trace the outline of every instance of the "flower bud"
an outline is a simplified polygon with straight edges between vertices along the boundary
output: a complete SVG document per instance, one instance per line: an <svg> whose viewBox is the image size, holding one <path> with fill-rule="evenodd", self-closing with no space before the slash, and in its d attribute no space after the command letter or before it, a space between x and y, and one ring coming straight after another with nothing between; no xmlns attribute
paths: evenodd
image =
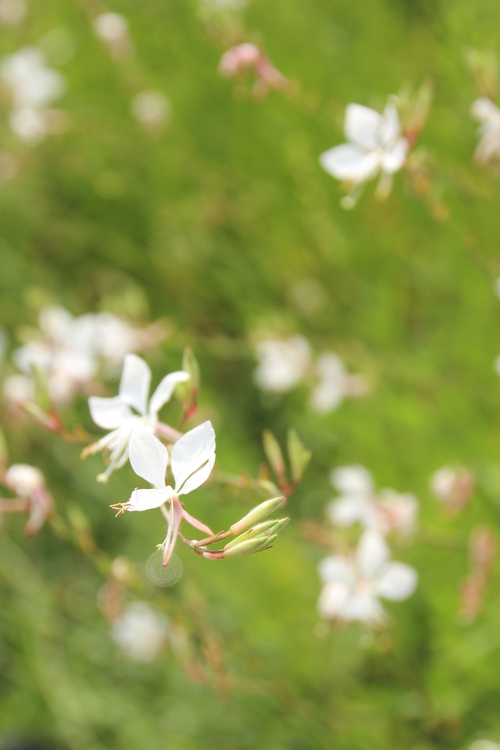
<svg viewBox="0 0 500 750"><path fill-rule="evenodd" d="M281 449L273 433L268 430L265 430L263 436L263 443L265 452L273 470L278 478L279 479L286 476L286 471L283 457Z"/></svg>
<svg viewBox="0 0 500 750"><path fill-rule="evenodd" d="M304 472L311 458L311 451L305 448L299 438L295 429L291 428L288 431L287 439L288 453L290 460L292 476L292 480L297 483L301 480Z"/></svg>
<svg viewBox="0 0 500 750"><path fill-rule="evenodd" d="M223 557L226 558L251 554L267 549L275 540L277 537L276 533L273 535L263 535L242 542L229 549L223 551Z"/></svg>
<svg viewBox="0 0 500 750"><path fill-rule="evenodd" d="M285 499L283 496L279 496L266 501L253 508L250 512L239 521L230 527L230 532L234 535L238 535L243 531L247 529L267 516L279 507Z"/></svg>
<svg viewBox="0 0 500 750"><path fill-rule="evenodd" d="M266 521L254 526L247 531L226 544L223 550L227 550L249 539L254 539L265 534L278 534L285 525L289 522L289 517L281 519Z"/></svg>

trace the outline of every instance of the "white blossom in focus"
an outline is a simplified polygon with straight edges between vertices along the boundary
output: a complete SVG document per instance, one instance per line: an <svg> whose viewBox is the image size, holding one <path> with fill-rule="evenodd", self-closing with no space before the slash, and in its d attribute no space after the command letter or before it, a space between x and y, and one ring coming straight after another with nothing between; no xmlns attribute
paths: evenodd
<svg viewBox="0 0 500 750"><path fill-rule="evenodd" d="M158 412L172 397L176 385L189 379L191 375L184 371L177 371L169 374L164 377L148 402L151 379L151 370L144 360L133 354L125 355L118 396L111 398L89 397L89 406L92 419L98 426L110 431L107 435L85 449L82 454L83 458L101 451L109 455L107 470L98 476L98 481L106 482L113 471L122 467L129 458L129 443L133 429L139 422L148 433L154 433L158 424Z"/></svg>
<svg viewBox="0 0 500 750"><path fill-rule="evenodd" d="M112 622L112 638L131 659L146 662L151 661L161 652L165 645L169 624L168 618L163 614L158 612L144 602L136 602L128 605L122 615Z"/></svg>
<svg viewBox="0 0 500 750"><path fill-rule="evenodd" d="M397 110L393 103L388 103L383 114L364 106L355 103L347 105L344 127L344 131L348 142L324 152L320 157L320 165L332 176L357 188L382 173L382 177L378 192L380 197L385 197L390 190L392 175L403 167L406 160L409 148L407 139L402 135L400 122ZM353 190L352 194L342 201L345 208L353 208L360 190Z"/></svg>
<svg viewBox="0 0 500 750"><path fill-rule="evenodd" d="M475 151L474 158L478 163L485 164L496 158L500 158L500 109L489 98L483 97L475 100L471 107L471 115L474 120L480 123L478 131L480 139Z"/></svg>
<svg viewBox="0 0 500 750"><path fill-rule="evenodd" d="M165 95L158 91L146 90L136 95L132 100L131 109L133 115L140 124L145 128L153 131L157 131L163 128L168 122L171 108L168 100Z"/></svg>
<svg viewBox="0 0 500 750"><path fill-rule="evenodd" d="M47 108L64 93L65 87L64 77L58 72L47 67L43 53L35 47L25 47L1 62L0 74L3 84L9 89L12 101L12 109L9 120L10 127L19 137L28 142L36 143L44 139L50 131L51 123L51 111Z"/></svg>
<svg viewBox="0 0 500 750"><path fill-rule="evenodd" d="M347 557L335 555L324 558L319 565L319 573L324 585L318 603L318 609L323 618L348 622L358 621L370 626L382 625L387 620L387 616L380 602L380 598L396 601L401 601L411 596L417 585L418 575L414 569L403 563L391 562L388 546L382 536L374 531L365 531L360 539L355 553Z"/></svg>
<svg viewBox="0 0 500 750"><path fill-rule="evenodd" d="M256 347L256 354L259 364L254 373L254 380L257 386L263 390L278 393L284 393L290 391L306 376L311 365L311 350L309 344L305 338L297 335L284 340L270 339L259 342Z"/></svg>
<svg viewBox="0 0 500 750"><path fill-rule="evenodd" d="M23 22L27 15L27 8L25 0L0 0L0 23L6 26L14 26Z"/></svg>
<svg viewBox="0 0 500 750"><path fill-rule="evenodd" d="M394 530L404 533L410 533L415 529L418 515L418 503L416 498L407 492L402 494L390 489L385 489L376 493L371 475L362 465L352 465L339 468L331 472L330 478L335 488L341 493L339 498L334 499L327 505L326 512L328 518L335 526L346 527L358 522L364 528L374 530L381 534L387 534Z"/></svg>
<svg viewBox="0 0 500 750"><path fill-rule="evenodd" d="M215 462L215 433L209 420L188 432L175 442L172 448L170 463L175 484L174 488L166 484L165 476L168 463L168 449L140 423L135 426L131 436L129 450L130 462L135 472L152 485L155 489L135 489L128 502L120 506L111 506L120 511L142 511L160 507L166 503L170 503L167 535L163 544L163 566L167 565L175 547L181 523L183 518L196 528L213 535L210 529L187 513L178 497L187 494L196 489L208 479Z"/></svg>

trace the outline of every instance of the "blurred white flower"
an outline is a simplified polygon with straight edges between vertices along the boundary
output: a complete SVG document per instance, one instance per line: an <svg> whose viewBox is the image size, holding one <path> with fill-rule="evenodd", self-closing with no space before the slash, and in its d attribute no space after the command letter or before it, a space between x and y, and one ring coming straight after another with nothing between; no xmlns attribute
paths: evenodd
<svg viewBox="0 0 500 750"><path fill-rule="evenodd" d="M163 614L158 612L144 602L136 602L127 606L122 615L114 620L112 624L112 638L132 660L147 662L151 661L161 652L165 645L169 624L168 618Z"/></svg>
<svg viewBox="0 0 500 750"><path fill-rule="evenodd" d="M284 393L294 388L306 375L311 365L311 349L306 339L301 336L293 336L285 340L271 339L260 341L256 347L256 354L259 364L254 373L254 380L257 386L263 390L278 393Z"/></svg>
<svg viewBox="0 0 500 750"><path fill-rule="evenodd" d="M97 477L98 481L106 482L113 471L122 467L129 458L129 443L133 429L140 422L148 432L153 433L158 425L158 412L170 399L177 384L190 378L189 372L177 371L164 377L148 402L151 379L151 370L144 360L133 354L127 354L125 358L119 389L119 396L112 398L89 397L89 407L93 421L100 427L110 431L108 435L86 448L82 453L82 457L101 452L109 455L108 466L105 472Z"/></svg>
<svg viewBox="0 0 500 750"><path fill-rule="evenodd" d="M415 590L418 578L416 571L406 564L390 561L389 549L382 536L374 531L365 531L353 556L346 557L333 555L322 560L319 565L319 573L324 585L318 603L318 608L321 615L327 619L346 621L359 621L368 626L376 626L385 623L387 616L378 598L399 601L408 598Z"/></svg>
<svg viewBox="0 0 500 750"><path fill-rule="evenodd" d="M500 298L500 276L499 276L494 279L493 286L494 292L497 297Z"/></svg>
<svg viewBox="0 0 500 750"><path fill-rule="evenodd" d="M3 397L8 403L20 405L27 402L35 400L35 384L32 378L22 375L11 375L4 380L3 387Z"/></svg>
<svg viewBox="0 0 500 750"><path fill-rule="evenodd" d="M474 489L474 479L471 473L467 468L459 466L455 467L445 466L433 473L430 479L430 489L436 498L447 505L451 510L458 511L462 509L468 501Z"/></svg>
<svg viewBox="0 0 500 750"><path fill-rule="evenodd" d="M254 88L254 93L265 95L269 88L281 89L288 84L288 79L279 72L271 63L267 56L255 45L251 43L243 43L226 51L219 62L219 73L226 77L237 78L242 76L249 70L253 71L257 79Z"/></svg>
<svg viewBox="0 0 500 750"><path fill-rule="evenodd" d="M113 55L118 57L128 52L131 47L131 41L129 35L129 27L128 22L125 17L117 13L108 12L99 15L94 19L93 26L96 34L107 46Z"/></svg>
<svg viewBox="0 0 500 750"><path fill-rule="evenodd" d="M311 408L319 414L325 414L336 409L347 396L363 396L368 390L368 384L362 376L348 374L343 361L335 352L326 351L319 354L316 360L315 367L316 376L318 381L311 394L310 401Z"/></svg>
<svg viewBox="0 0 500 750"><path fill-rule="evenodd" d="M476 148L474 156L475 160L482 164L485 164L494 159L500 157L500 110L489 98L483 97L473 102L471 109L471 117L481 124L478 130L480 140Z"/></svg>
<svg viewBox="0 0 500 750"><path fill-rule="evenodd" d="M45 307L39 314L40 335L12 353L14 362L25 375L32 375L35 368L44 374L50 399L57 405L63 406L71 402L77 393L86 391L88 385L96 376L102 365L112 373L122 364L126 354L132 351L145 348L157 342L163 335L163 330L143 329L138 329L110 313L87 314L79 317L74 317L62 307ZM13 387L21 387L19 381Z"/></svg>
<svg viewBox="0 0 500 750"><path fill-rule="evenodd" d="M382 534L387 534L394 530L404 533L411 533L416 525L418 513L418 503L415 497L408 493L401 494L391 489L385 489L376 494L372 478L369 472L360 465L352 465L335 469L330 476L332 483L342 495L328 504L326 510L327 516L334 525L344 527L357 523L368 529L372 529Z"/></svg>
<svg viewBox="0 0 500 750"><path fill-rule="evenodd" d="M30 513L24 529L25 534L31 537L37 534L44 523L52 514L54 510L54 506L52 497L46 488L44 476L40 470L27 464L13 464L6 472L3 481L6 487L12 491L20 501L26 501L25 506L20 506L16 511L24 511ZM17 499L8 501L13 511ZM2 510L9 510L6 505Z"/></svg>
<svg viewBox="0 0 500 750"><path fill-rule="evenodd" d="M469 750L500 750L500 745L496 743L489 740L478 740L470 745Z"/></svg>
<svg viewBox="0 0 500 750"><path fill-rule="evenodd" d="M174 549L183 517L198 529L210 530L188 514L180 503L179 496L187 494L196 489L208 479L215 462L215 433L209 420L188 432L175 442L172 448L170 463L175 482L175 487L167 486L165 478L169 458L167 449L141 422L135 425L130 438L129 450L130 462L135 473L153 485L154 489L135 489L127 503L111 506L120 512L129 511L143 511L160 507L169 501L170 505L167 536L163 544L163 566L167 565Z"/></svg>
<svg viewBox="0 0 500 750"><path fill-rule="evenodd" d="M382 173L381 181L377 192L380 198L386 197L391 188L393 174L402 168L406 160L408 152L408 141L402 134L398 113L393 103L388 103L383 114L364 106L356 104L349 104L346 109L344 130L348 143L333 148L320 155L320 164L324 170L336 178L350 184L354 188L342 202L343 208L353 208L360 193L360 186Z"/></svg>
<svg viewBox="0 0 500 750"><path fill-rule="evenodd" d="M203 8L207 10L217 11L218 10L222 11L226 10L241 9L248 4L249 0L200 0L200 3Z"/></svg>
<svg viewBox="0 0 500 750"><path fill-rule="evenodd" d="M28 142L36 143L44 139L50 129L51 112L46 108L57 99L61 97L65 89L65 83L62 74L47 67L43 53L34 47L25 47L9 57L3 60L0 69L1 79L9 90L12 98L13 108L9 118L10 127L19 137Z"/></svg>
<svg viewBox="0 0 500 750"><path fill-rule="evenodd" d="M0 0L0 22L6 26L14 26L23 22L27 15L27 6L25 0Z"/></svg>
<svg viewBox="0 0 500 750"><path fill-rule="evenodd" d="M136 95L132 100L131 109L133 115L140 124L147 129L154 131L161 130L168 122L170 115L170 104L165 95L158 91L146 90Z"/></svg>

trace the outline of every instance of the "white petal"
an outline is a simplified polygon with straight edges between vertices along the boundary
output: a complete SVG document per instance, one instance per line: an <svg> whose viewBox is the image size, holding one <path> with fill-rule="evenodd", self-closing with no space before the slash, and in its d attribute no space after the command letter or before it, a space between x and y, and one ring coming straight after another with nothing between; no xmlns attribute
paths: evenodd
<svg viewBox="0 0 500 750"><path fill-rule="evenodd" d="M119 395L125 403L134 408L141 414L146 414L146 408L150 385L151 377L151 372L149 367L145 361L132 353L125 356L119 391Z"/></svg>
<svg viewBox="0 0 500 750"><path fill-rule="evenodd" d="M334 470L330 474L330 480L334 487L342 493L349 494L370 495L374 489L372 476L366 468L359 464L353 464L346 466L340 467Z"/></svg>
<svg viewBox="0 0 500 750"><path fill-rule="evenodd" d="M368 507L369 501L363 496L347 495L333 501L327 506L326 513L330 521L335 525L342 527L346 527L358 522L363 523L368 513Z"/></svg>
<svg viewBox="0 0 500 750"><path fill-rule="evenodd" d="M165 488L165 475L168 462L168 452L165 446L155 437L148 431L142 423L138 423L134 428L131 435L129 445L129 459L134 472L141 477L157 488Z"/></svg>
<svg viewBox="0 0 500 750"><path fill-rule="evenodd" d="M349 596L340 608L339 616L348 621L359 621L371 626L374 626L383 623L386 618L386 614L377 598L373 594L367 593Z"/></svg>
<svg viewBox="0 0 500 750"><path fill-rule="evenodd" d="M149 414L157 414L164 404L169 401L177 384L188 380L190 377L189 373L182 371L176 371L165 376L160 383L151 398L149 405Z"/></svg>
<svg viewBox="0 0 500 750"><path fill-rule="evenodd" d="M390 174L392 174L401 169L405 162L408 152L408 142L405 137L400 137L391 148L385 151L381 161L381 166L382 170Z"/></svg>
<svg viewBox="0 0 500 750"><path fill-rule="evenodd" d="M324 618L331 619L338 617L349 593L349 589L345 584L333 582L325 585L322 590L318 602L318 611Z"/></svg>
<svg viewBox="0 0 500 750"><path fill-rule="evenodd" d="M174 491L169 487L162 489L137 489L132 492L129 502L125 505L128 511L143 511L160 507L162 505L171 497Z"/></svg>
<svg viewBox="0 0 500 750"><path fill-rule="evenodd" d="M209 476L215 461L215 433L209 420L188 432L173 445L171 456L171 466L175 481L176 491L180 494L187 494L201 485Z"/></svg>
<svg viewBox="0 0 500 750"><path fill-rule="evenodd" d="M381 535L375 531L367 530L360 538L356 552L356 558L361 571L364 576L372 579L377 572L389 559L389 550L385 541Z"/></svg>
<svg viewBox="0 0 500 750"><path fill-rule="evenodd" d="M377 594L389 600L403 600L409 597L414 591L416 587L418 579L418 574L413 568L403 563L393 562L386 566L382 575L377 584Z"/></svg>
<svg viewBox="0 0 500 750"><path fill-rule="evenodd" d="M399 137L401 132L401 128L397 109L393 103L388 103L384 110L383 121L378 134L379 142L382 145L392 145Z"/></svg>
<svg viewBox="0 0 500 750"><path fill-rule="evenodd" d="M344 131L347 139L368 149L377 149L379 144L377 136L380 129L383 125L384 120L380 113L370 108L355 103L347 105L344 126Z"/></svg>
<svg viewBox="0 0 500 750"><path fill-rule="evenodd" d="M107 430L112 430L120 426L133 416L132 412L119 396L114 398L89 397L89 407L92 419L100 427Z"/></svg>
<svg viewBox="0 0 500 750"><path fill-rule="evenodd" d="M341 556L332 555L321 560L318 566L319 575L323 582L334 582L349 585L354 584L354 575L351 561Z"/></svg>
<svg viewBox="0 0 500 750"><path fill-rule="evenodd" d="M320 164L325 171L340 180L345 180L357 183L365 181L375 176L379 168L379 157L378 152L374 151L368 152L361 147L350 144L342 144L323 153L319 158Z"/></svg>

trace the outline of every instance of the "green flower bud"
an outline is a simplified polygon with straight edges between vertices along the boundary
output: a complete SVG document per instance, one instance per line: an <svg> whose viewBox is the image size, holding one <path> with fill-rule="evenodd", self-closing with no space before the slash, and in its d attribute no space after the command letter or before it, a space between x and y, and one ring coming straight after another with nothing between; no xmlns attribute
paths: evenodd
<svg viewBox="0 0 500 750"><path fill-rule="evenodd" d="M284 499L283 495L266 501L253 508L250 512L239 521L230 527L230 531L234 536L238 535L243 531L247 529L267 516L280 506Z"/></svg>

